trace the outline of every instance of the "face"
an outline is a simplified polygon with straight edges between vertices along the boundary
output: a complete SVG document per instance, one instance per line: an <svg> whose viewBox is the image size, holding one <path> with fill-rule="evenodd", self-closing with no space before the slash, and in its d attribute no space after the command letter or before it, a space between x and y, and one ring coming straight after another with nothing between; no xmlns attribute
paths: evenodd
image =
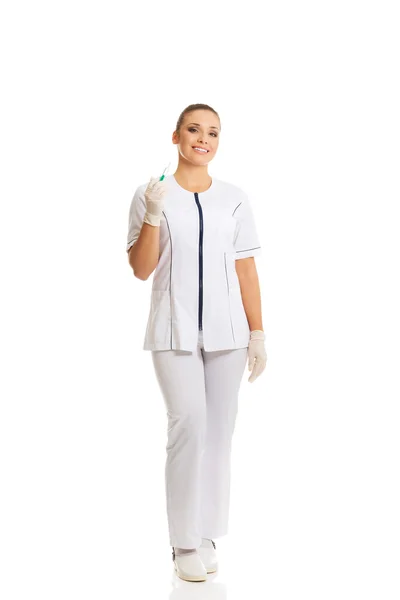
<svg viewBox="0 0 400 600"><path fill-rule="evenodd" d="M219 118L210 110L196 110L185 115L178 135L175 131L172 138L173 143L177 145L180 155L192 164L201 165L207 165L215 155L219 144L220 128ZM206 149L207 152L195 150L194 148L199 148Z"/></svg>

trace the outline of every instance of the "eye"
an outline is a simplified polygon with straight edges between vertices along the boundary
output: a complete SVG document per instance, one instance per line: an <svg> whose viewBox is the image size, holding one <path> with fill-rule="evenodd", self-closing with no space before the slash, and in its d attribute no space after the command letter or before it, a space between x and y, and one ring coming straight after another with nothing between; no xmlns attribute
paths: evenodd
<svg viewBox="0 0 400 600"><path fill-rule="evenodd" d="M188 128L189 133L190 132L195 131L197 131L197 128L193 127L192 127ZM218 134L214 133L216 132L211 132L211 135L213 135L213 137L218 137Z"/></svg>

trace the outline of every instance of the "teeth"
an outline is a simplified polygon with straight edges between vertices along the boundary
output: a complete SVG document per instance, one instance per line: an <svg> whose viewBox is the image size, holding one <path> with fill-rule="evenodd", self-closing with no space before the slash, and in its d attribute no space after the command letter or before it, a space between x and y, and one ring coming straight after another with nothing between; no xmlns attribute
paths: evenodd
<svg viewBox="0 0 400 600"><path fill-rule="evenodd" d="M207 153L207 150L195 147L194 149L200 151L204 153Z"/></svg>

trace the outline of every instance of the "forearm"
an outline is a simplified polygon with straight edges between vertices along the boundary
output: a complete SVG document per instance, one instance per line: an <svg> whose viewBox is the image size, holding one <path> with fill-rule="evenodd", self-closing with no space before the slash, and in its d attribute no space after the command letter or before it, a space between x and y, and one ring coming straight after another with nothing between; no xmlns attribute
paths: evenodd
<svg viewBox="0 0 400 600"><path fill-rule="evenodd" d="M159 244L160 226L153 226L145 222L144 221L141 231L137 240L131 248L129 252L129 263L133 270L135 276L142 280L146 280L156 268L159 260Z"/></svg>
<svg viewBox="0 0 400 600"><path fill-rule="evenodd" d="M261 297L258 275L255 268L247 273L241 273L239 278L242 300L249 326L250 331L259 330L263 330L262 318Z"/></svg>

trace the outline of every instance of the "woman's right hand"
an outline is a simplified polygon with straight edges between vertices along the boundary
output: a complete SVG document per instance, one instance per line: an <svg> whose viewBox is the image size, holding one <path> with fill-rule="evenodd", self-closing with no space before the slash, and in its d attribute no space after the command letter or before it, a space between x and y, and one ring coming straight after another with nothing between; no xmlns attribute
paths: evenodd
<svg viewBox="0 0 400 600"><path fill-rule="evenodd" d="M146 211L143 221L153 226L159 226L160 224L164 202L164 196L166 192L165 180L161 181L160 182L159 177L151 177L151 178L145 191Z"/></svg>

